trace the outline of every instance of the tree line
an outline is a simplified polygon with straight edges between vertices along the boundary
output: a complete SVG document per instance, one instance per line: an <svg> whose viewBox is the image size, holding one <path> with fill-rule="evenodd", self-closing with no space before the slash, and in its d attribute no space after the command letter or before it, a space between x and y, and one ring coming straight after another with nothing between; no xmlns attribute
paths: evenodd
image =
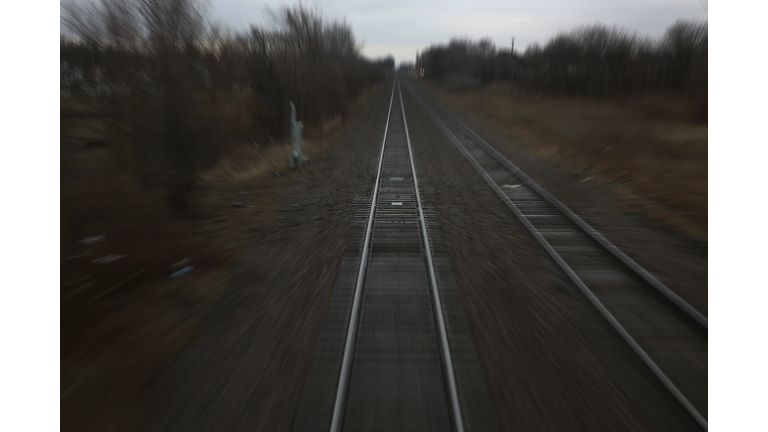
<svg viewBox="0 0 768 432"><path fill-rule="evenodd" d="M509 48L498 48L488 37L475 41L465 38L454 38L446 45L433 45L418 55L416 68L424 68L426 79L444 79L451 76L470 77L475 84L482 84L494 81L510 81L517 90L550 94L597 96L597 97L643 92L679 92L700 98L706 108L708 27L706 21L680 21L670 26L661 38L653 39L616 27L610 27L600 24L583 26L557 34L543 45L535 44L529 47L521 54Z"/></svg>
<svg viewBox="0 0 768 432"><path fill-rule="evenodd" d="M363 58L350 26L344 21L324 19L318 10L299 5L270 10L274 25L268 28L253 25L246 31L234 32L211 23L206 19L207 5L203 0L93 0L62 3L62 24L73 36L61 38L61 93L97 105L109 124L109 142L121 161L133 163L148 186L158 185L165 189L174 214L183 215L189 211L188 196L200 172L208 167L234 143L249 137L282 137L287 133L288 101L294 101L301 121L309 128L333 116L345 117L350 103L363 89L380 80L395 67L393 58L370 61Z"/></svg>

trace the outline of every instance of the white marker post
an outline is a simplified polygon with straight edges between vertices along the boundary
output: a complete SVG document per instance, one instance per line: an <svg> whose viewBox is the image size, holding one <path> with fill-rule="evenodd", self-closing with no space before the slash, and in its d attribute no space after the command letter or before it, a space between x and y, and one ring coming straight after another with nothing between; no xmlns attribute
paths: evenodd
<svg viewBox="0 0 768 432"><path fill-rule="evenodd" d="M291 168L309 164L309 158L302 154L302 141L303 123L296 121L296 109L292 101L290 104L290 135L291 155L290 164Z"/></svg>

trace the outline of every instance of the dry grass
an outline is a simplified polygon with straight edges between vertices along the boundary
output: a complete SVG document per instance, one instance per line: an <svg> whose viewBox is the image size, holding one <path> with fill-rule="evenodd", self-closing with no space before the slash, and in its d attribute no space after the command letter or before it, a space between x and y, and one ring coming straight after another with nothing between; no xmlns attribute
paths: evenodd
<svg viewBox="0 0 768 432"><path fill-rule="evenodd" d="M75 98L60 98L60 135L62 140L69 140L81 143L86 143L104 140L107 135L107 126L105 121L101 118L95 101L91 100L79 100Z"/></svg>
<svg viewBox="0 0 768 432"><path fill-rule="evenodd" d="M533 156L553 162L580 178L609 184L635 208L694 239L707 241L707 158L708 126L695 123L696 113L694 107L679 98L661 96L628 98L609 101L531 97L514 94L505 85L490 85L478 91L447 94L428 84L424 84L430 92L448 106L485 119L509 140L518 144Z"/></svg>
<svg viewBox="0 0 768 432"><path fill-rule="evenodd" d="M202 178L203 182L225 183L249 181L268 175L274 175L286 169L291 153L289 143L283 140L264 145L252 144L244 144L233 150L210 170L203 174ZM332 140L340 130L340 125L326 130L326 135L313 138L307 138L303 140L302 152L309 157L311 162L312 157L320 154L327 149Z"/></svg>

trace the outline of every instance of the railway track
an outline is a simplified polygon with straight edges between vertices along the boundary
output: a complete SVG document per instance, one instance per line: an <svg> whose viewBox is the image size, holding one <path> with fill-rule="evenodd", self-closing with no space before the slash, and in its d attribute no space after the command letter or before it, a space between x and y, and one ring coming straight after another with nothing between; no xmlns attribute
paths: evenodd
<svg viewBox="0 0 768 432"><path fill-rule="evenodd" d="M642 360L702 429L707 430L707 318L686 302L543 188L452 114L435 103L424 98L409 82L406 87L416 102L420 104L452 143L466 158L563 271Z"/></svg>
<svg viewBox="0 0 768 432"><path fill-rule="evenodd" d="M344 429L355 430L396 421L391 415L400 413L407 422L408 428L463 431L463 424L445 323L433 263L399 85L395 77L389 116L379 162L352 306L330 427L332 432Z"/></svg>
<svg viewBox="0 0 768 432"><path fill-rule="evenodd" d="M376 178L371 197L356 200L355 234L350 237L347 257L343 259L321 340L321 344L293 430L357 431L361 430L436 431L493 430L483 418L474 422L474 427L465 428L462 405L492 407L487 399L476 397L477 374L467 380L467 338L456 337L456 322L449 331L444 313L450 308L441 297L444 287L438 290L438 278L424 209L422 204L399 81L395 75L382 144L375 170ZM459 368L467 401L460 401L451 345L460 350ZM445 274L439 280L446 281Z"/></svg>

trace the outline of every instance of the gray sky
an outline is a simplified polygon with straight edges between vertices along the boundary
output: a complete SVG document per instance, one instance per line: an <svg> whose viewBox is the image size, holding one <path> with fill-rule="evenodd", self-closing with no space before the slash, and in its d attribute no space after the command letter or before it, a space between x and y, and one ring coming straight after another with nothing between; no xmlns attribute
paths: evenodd
<svg viewBox="0 0 768 432"><path fill-rule="evenodd" d="M398 62L414 60L416 52L433 43L445 43L453 36L468 36L475 39L489 35L497 45L508 45L515 36L515 49L521 51L534 42L544 42L558 31L570 29L578 25L598 22L610 25L616 25L651 36L660 36L666 27L678 19L707 18L707 11L702 0L431 0L328 0L320 2L303 2L311 6L318 5L326 18L345 18L351 25L357 40L363 44L363 53L370 58L393 54ZM212 0L211 18L237 29L244 28L250 23L269 23L265 7L296 3L292 1Z"/></svg>

